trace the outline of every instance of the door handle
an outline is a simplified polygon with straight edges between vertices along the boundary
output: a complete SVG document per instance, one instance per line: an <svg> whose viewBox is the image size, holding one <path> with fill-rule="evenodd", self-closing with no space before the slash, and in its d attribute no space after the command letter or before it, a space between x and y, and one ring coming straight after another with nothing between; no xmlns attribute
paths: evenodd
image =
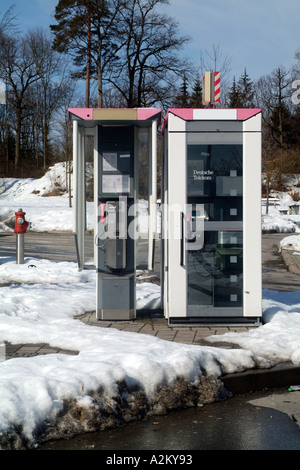
<svg viewBox="0 0 300 470"><path fill-rule="evenodd" d="M185 238L184 229L184 214L182 211L180 214L181 235L180 246L180 266L183 266L184 264L184 242Z"/></svg>

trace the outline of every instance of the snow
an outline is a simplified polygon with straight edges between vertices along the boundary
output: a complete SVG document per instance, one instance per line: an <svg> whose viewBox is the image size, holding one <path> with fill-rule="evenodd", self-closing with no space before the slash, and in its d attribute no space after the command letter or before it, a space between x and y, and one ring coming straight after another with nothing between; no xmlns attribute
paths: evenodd
<svg viewBox="0 0 300 470"><path fill-rule="evenodd" d="M280 244L280 248L282 249L282 248L286 249L290 251L300 252L300 236L298 235L291 235L293 236L288 236L283 239Z"/></svg>
<svg viewBox="0 0 300 470"><path fill-rule="evenodd" d="M268 210L268 214L266 214L266 207L265 203L262 207L262 230L268 232L272 232L286 233L293 232L300 233L300 207L299 210L299 215L293 215L289 214L291 205L299 205L299 203L295 203L289 193L279 192L271 193L271 197L275 197L280 200L275 204L270 204ZM297 192L298 188L295 184L299 179L299 175L292 175L291 179L292 183L294 178L294 185L291 186L291 191ZM287 215L282 215L283 211L287 211Z"/></svg>
<svg viewBox="0 0 300 470"><path fill-rule="evenodd" d="M6 447L12 438L14 448L22 447L20 440L33 447L47 429L52 429L52 435L58 436L76 430L81 432L93 430L95 417L88 419L89 414L103 409L117 416L122 402L127 402L126 414L131 408L145 407L145 400L140 406L138 391L142 391L150 409L164 386L170 395L181 378L196 387L201 385L201 379L222 379L222 375L257 368L269 368L276 364L289 361L295 364L300 364L300 292L280 292L263 290L263 325L243 333L229 333L207 337L212 346L187 345L163 340L149 335L120 331L116 329L87 325L78 320L75 316L96 310L96 273L91 270L79 272L75 263L51 261L47 259L26 258L24 265L17 265L14 258L0 258L0 340L2 359L0 355L0 446ZM23 180L3 179L0 184L0 231L11 231L15 211L21 206L35 231L72 230L72 210L69 206L67 195L47 197L42 195L52 190L58 180L64 185L63 175L65 171L62 164L57 164L40 180L29 179ZM16 344L45 343L51 346L79 352L75 355L55 354L5 360L3 342ZM299 235L295 235L297 224L284 216L280 217L277 209L273 208L270 215L273 224L278 230L295 233L283 240L282 245L296 252L300 251ZM137 308L158 306L160 299L160 287L146 282L137 285ZM216 341L235 343L242 349L223 349L213 346ZM81 422L80 427L71 413L75 405L80 412ZM93 204L89 203L88 214L92 222ZM263 215L263 225L268 222ZM147 211L143 205L142 215ZM68 403L69 413L65 412Z"/></svg>

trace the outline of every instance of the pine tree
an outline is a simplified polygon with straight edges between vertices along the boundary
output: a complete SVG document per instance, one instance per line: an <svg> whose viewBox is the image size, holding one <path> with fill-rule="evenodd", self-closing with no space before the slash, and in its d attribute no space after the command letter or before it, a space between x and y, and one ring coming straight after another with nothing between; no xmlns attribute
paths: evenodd
<svg viewBox="0 0 300 470"><path fill-rule="evenodd" d="M86 95L85 106L89 107L90 70L90 55L91 51L90 38L91 29L90 25L89 14L90 1L85 2L78 0L59 0L55 10L55 18L58 24L49 26L55 36L53 46L58 52L72 52L76 54L75 61L78 56L82 57L82 55L86 56Z"/></svg>
<svg viewBox="0 0 300 470"><path fill-rule="evenodd" d="M190 106L193 108L201 108L203 107L202 100L202 83L198 75L195 80L194 85L192 90L192 94L190 100Z"/></svg>
<svg viewBox="0 0 300 470"><path fill-rule="evenodd" d="M250 79L247 73L246 68L243 75L240 78L238 84L238 89L240 94L241 100L241 106L239 107L245 108L249 108L254 107L254 96L253 83Z"/></svg>
<svg viewBox="0 0 300 470"><path fill-rule="evenodd" d="M176 97L175 102L175 106L179 108L186 108L190 107L190 99L188 90L187 79L185 75L183 78L182 84L179 91L180 91L179 95Z"/></svg>
<svg viewBox="0 0 300 470"><path fill-rule="evenodd" d="M238 108L242 107L241 96L239 89L236 83L235 77L233 77L233 83L229 93L229 107L232 108Z"/></svg>
<svg viewBox="0 0 300 470"><path fill-rule="evenodd" d="M254 95L253 84L248 75L245 68L244 73L239 79L237 83L235 77L233 79L233 83L229 93L229 108L248 108L254 107Z"/></svg>
<svg viewBox="0 0 300 470"><path fill-rule="evenodd" d="M73 56L75 66L77 67L77 72L76 77L81 78L85 76L86 82L86 107L89 107L90 83L91 78L97 78L98 82L98 106L102 107L102 98L103 74L104 70L117 53L117 49L114 44L114 39L117 33L117 25L116 16L121 7L121 0L110 1L106 0L59 0L58 4L55 11L55 17L57 24L49 26L55 35L54 43L54 47L57 51L68 53Z"/></svg>

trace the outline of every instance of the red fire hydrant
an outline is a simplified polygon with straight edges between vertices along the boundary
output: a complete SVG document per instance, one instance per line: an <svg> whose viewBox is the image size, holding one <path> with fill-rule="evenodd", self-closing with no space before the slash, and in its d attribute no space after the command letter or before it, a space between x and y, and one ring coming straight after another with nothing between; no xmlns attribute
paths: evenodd
<svg viewBox="0 0 300 470"><path fill-rule="evenodd" d="M24 264L24 235L26 232L29 225L29 224L30 223L25 220L25 215L26 213L21 209L14 213L16 217L15 224L14 232L16 233L17 243L17 264Z"/></svg>
<svg viewBox="0 0 300 470"><path fill-rule="evenodd" d="M14 232L17 233L26 233L29 224L30 223L25 220L25 215L26 213L21 209L19 209L15 214L16 217L15 224Z"/></svg>

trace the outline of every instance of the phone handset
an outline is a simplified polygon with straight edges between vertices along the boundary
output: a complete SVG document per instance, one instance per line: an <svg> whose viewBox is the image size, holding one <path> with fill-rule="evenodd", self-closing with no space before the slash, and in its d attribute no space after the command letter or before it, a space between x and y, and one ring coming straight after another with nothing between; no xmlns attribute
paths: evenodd
<svg viewBox="0 0 300 470"><path fill-rule="evenodd" d="M106 217L106 210L105 212L106 205L105 203L101 203L100 206L100 222L105 223Z"/></svg>

